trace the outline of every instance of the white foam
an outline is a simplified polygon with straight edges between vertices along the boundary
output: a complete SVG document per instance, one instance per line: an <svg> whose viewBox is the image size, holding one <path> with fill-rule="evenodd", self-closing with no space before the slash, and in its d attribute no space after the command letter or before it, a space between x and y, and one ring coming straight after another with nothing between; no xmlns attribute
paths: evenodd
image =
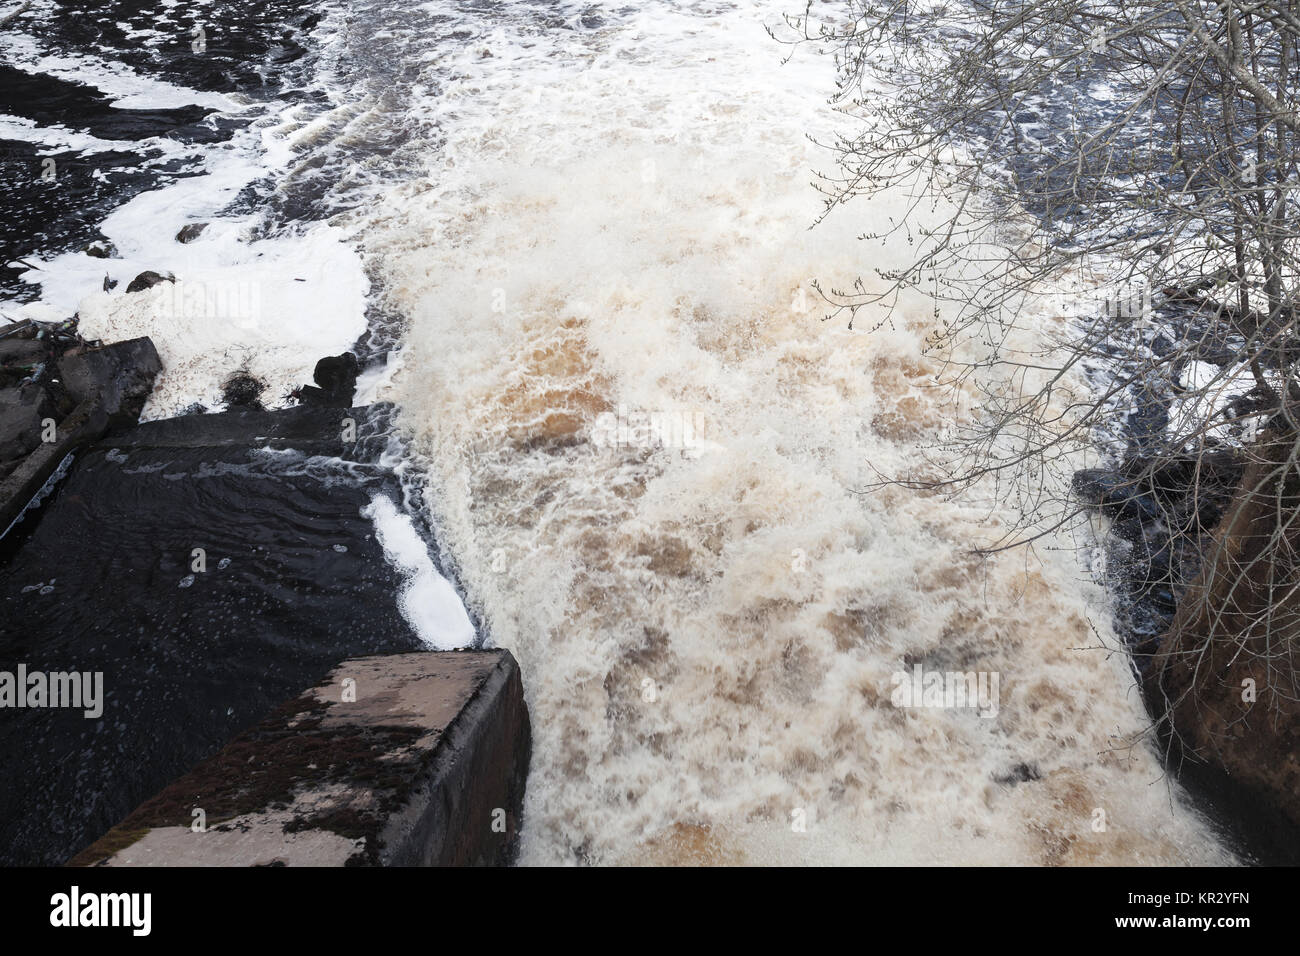
<svg viewBox="0 0 1300 956"><path fill-rule="evenodd" d="M391 499L377 494L362 514L374 522L376 536L388 560L406 578L398 601L401 612L420 638L433 650L448 650L469 647L475 643L475 631L464 607L454 589L436 570L423 540L407 515L400 511Z"/></svg>
<svg viewBox="0 0 1300 956"><path fill-rule="evenodd" d="M1229 444L1240 444L1242 434L1253 436L1259 421L1258 416L1240 420L1231 412L1231 401L1251 391L1257 384L1250 367L1243 363L1224 368L1202 361L1190 361L1183 371L1181 384L1188 391L1176 395L1169 408L1168 432L1171 437L1186 445L1201 445L1208 442L1225 442ZM1270 370L1266 379L1275 389L1284 387Z"/></svg>
<svg viewBox="0 0 1300 956"><path fill-rule="evenodd" d="M473 36L428 66L405 105L413 124L432 131L423 146L428 175L397 186L352 222L411 332L393 390L427 471L435 526L492 638L520 658L536 735L521 856L525 862L1189 863L1226 859L1205 825L1162 785L1158 759L1136 736L1147 722L1124 656L1107 629L1099 595L1060 551L975 560L970 548L995 537L1011 506L990 494L960 503L900 488L859 494L874 477L918 466L946 409L921 346L934 321L928 300L907 301L894 326L866 336L821 321L810 278L845 287L908 254L853 238L908 210L906 196L857 204L810 233L818 197L806 184L821 156L804 135L832 129L830 62L801 56L786 68L761 28L779 9L582 7L608 19L600 30L539 32L526 18L481 24L452 3L430 4ZM890 678L908 658L1001 675L1002 699L996 720L945 709L891 707ZM704 411L709 453L595 447L589 434L600 413L621 407L676 414ZM1036 766L1041 778L1012 785L994 781L1020 763ZM352 29L383 13L360 4Z"/></svg>
<svg viewBox="0 0 1300 956"><path fill-rule="evenodd" d="M153 137L142 140L125 141L121 140L107 140L58 125L43 126L28 118L0 114L0 139L33 143L54 150L73 150L82 154L113 151L138 153L144 150L154 150L169 158L190 154L198 152L197 147L189 147L163 137Z"/></svg>
<svg viewBox="0 0 1300 956"><path fill-rule="evenodd" d="M142 197L141 208L124 207L105 223L104 231L124 252L122 260L90 260L70 253L50 265L64 277L81 274L93 279L106 272L121 283L116 291L92 293L79 303L82 335L108 341L143 335L152 337L164 364L145 412L145 418L172 416L196 400L212 406L220 401L220 385L235 370L244 369L268 386L263 399L271 405L284 404L293 387L311 382L313 368L320 356L345 352L365 330L364 307L368 283L356 254L344 243L338 229L321 223L298 234L247 242L240 222L217 221L196 241L183 246L172 239L193 207L181 203L171 213L151 207L172 197L152 193ZM166 282L140 294L121 291L134 275L145 269L174 272L180 281L175 287ZM249 305L235 308L192 304L210 292Z"/></svg>
<svg viewBox="0 0 1300 956"><path fill-rule="evenodd" d="M33 74L45 74L92 87L109 96L111 105L120 109L171 109L195 105L230 113L238 112L249 104L245 99L218 93L193 90L137 73L128 64L84 54L50 52L30 36L7 32L0 34L0 55L8 65Z"/></svg>
<svg viewBox="0 0 1300 956"><path fill-rule="evenodd" d="M256 212L232 216L223 211L252 182L283 169L292 151L267 148L267 130L253 125L229 142L201 151L201 173L139 195L114 211L100 225L100 231L118 248L115 259L95 259L75 250L45 259L26 257L36 268L20 274L23 281L41 286L41 302L24 306L0 303L7 314L48 318L80 317L82 335L108 341L144 335L151 336L165 365L144 413L145 419L174 415L197 400L209 406L220 403L222 382L241 367L268 385L264 400L273 405L286 404L292 388L309 383L317 359L348 350L365 330L365 299L370 285L359 259L338 228L321 222L271 237L253 238L263 218ZM143 271L175 274L179 285L162 284L147 292L125 293L128 283ZM182 226L197 222L211 223L198 238L184 245L175 239ZM110 292L101 291L106 277L118 285Z"/></svg>

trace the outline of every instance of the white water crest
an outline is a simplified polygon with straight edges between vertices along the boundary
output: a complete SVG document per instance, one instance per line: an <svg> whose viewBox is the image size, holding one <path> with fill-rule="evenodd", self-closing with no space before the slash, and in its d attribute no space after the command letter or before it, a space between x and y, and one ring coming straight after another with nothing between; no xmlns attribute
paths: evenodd
<svg viewBox="0 0 1300 956"><path fill-rule="evenodd" d="M1111 864L1212 863L1230 859L1135 735L1147 724L1127 660L1106 627L1102 599L1066 551L1010 552L982 562L970 550L994 539L1012 516L986 501L961 503L903 488L861 493L878 476L912 468L947 413L922 342L936 321L928 301L906 301L892 325L868 334L823 321L809 280L844 286L904 260L908 250L855 239L910 208L906 195L860 201L810 231L819 200L808 183L826 156L806 136L831 129L832 63L802 51L789 63L763 30L781 10L729 4L496 6L486 19L439 0L418 8L438 25L425 46L409 39L400 52L414 71L381 107L403 117L417 169L340 223L358 242L390 308L409 324L399 372L380 396L398 399L426 476L430 517L489 636L521 661L535 740L523 828L522 862ZM893 676L921 663L927 670L998 675L995 709L892 705ZM644 428L628 441L593 440L600 420L623 411L704 425L688 447ZM366 50L366 9L356 7L347 43Z"/></svg>
<svg viewBox="0 0 1300 956"><path fill-rule="evenodd" d="M401 612L421 640L433 650L449 650L474 646L475 640L474 628L454 588L435 568L425 543L407 515L387 496L378 494L361 514L374 522L376 536L388 560L405 578L399 605Z"/></svg>

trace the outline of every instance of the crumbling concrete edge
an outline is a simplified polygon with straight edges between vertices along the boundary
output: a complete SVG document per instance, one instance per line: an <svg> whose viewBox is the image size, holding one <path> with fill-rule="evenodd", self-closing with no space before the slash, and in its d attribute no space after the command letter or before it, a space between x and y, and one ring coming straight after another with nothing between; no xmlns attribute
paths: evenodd
<svg viewBox="0 0 1300 956"><path fill-rule="evenodd" d="M341 661L322 682L290 701L164 788L68 862L69 866L213 865L410 866L508 865L516 855L531 747L531 729L519 665L507 649L486 649L369 656ZM350 677L391 658L398 687L416 687L425 681L462 680L476 668L480 671L467 695L443 699L456 705L444 718L435 718L436 709L403 709L401 690L391 699L369 682L365 700L380 702L380 709L354 710L337 696ZM189 841L192 808L207 805L207 833L224 834L219 841L203 844ZM408 683L401 675L409 659L424 659L428 665ZM140 840L150 845L141 855Z"/></svg>
<svg viewBox="0 0 1300 956"><path fill-rule="evenodd" d="M502 652L497 666L444 732L433 760L410 795L404 810L392 817L382 833L381 861L388 866L420 866L509 865L518 851L518 838L531 752L531 727L518 664L509 651ZM503 778L506 786L499 807L472 800L473 780ZM474 835L492 832L498 820L506 827L503 841L497 841L492 855L484 856L485 842ZM498 742L498 747L472 747L474 737Z"/></svg>

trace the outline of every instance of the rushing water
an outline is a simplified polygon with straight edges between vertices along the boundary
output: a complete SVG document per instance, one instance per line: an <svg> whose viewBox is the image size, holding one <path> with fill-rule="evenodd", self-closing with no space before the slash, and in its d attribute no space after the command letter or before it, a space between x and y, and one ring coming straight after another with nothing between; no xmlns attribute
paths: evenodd
<svg viewBox="0 0 1300 956"><path fill-rule="evenodd" d="M819 205L809 180L827 158L808 137L849 121L826 108L833 78L830 60L779 48L762 30L783 8L765 4L386 3L361 1L327 9L302 42L310 52L290 86L231 132L232 151L207 174L244 196L205 249L142 241L119 271L164 267L251 276L282 292L259 325L220 329L169 326L165 313L105 292L75 253L45 262L46 273L80 285L82 325L103 336L149 332L170 364L151 414L212 398L221 377L242 361L281 384L364 330L401 348L371 368L365 397L397 400L412 456L405 471L411 501L421 502L488 641L512 650L523 669L535 736L521 857L524 863L1208 863L1229 857L1136 735L1146 720L1127 662L1106 626L1102 598L1066 548L977 559L970 550L997 537L1012 505L976 496L961 502L898 487L864 492L879 476L913 468L951 413L921 347L934 322L931 302L907 300L891 325L867 334L822 321L811 280L844 286L907 255L855 237L909 211L909 196L879 195L808 229ZM894 707L895 674L917 668L996 677L991 708ZM121 246L161 216L165 238L187 219L221 213L198 177L143 196L105 232ZM71 295L47 278L46 300Z"/></svg>

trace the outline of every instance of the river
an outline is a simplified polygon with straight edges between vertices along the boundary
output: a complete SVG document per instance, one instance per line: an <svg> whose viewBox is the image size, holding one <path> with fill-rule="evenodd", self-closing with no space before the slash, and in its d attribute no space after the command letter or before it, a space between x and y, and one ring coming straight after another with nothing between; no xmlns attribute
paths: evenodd
<svg viewBox="0 0 1300 956"><path fill-rule="evenodd" d="M906 194L857 201L810 229L821 206L811 181L829 157L815 141L852 122L826 105L835 81L831 59L779 46L764 31L785 9L778 3L357 3L295 9L320 21L292 33L305 52L282 74L264 68L257 89L236 77L183 96L231 125L221 141L194 145L202 161L176 182L158 182L103 217L121 258L92 261L71 244L25 252L42 268L20 275L25 309L79 310L86 335L153 335L167 366L147 415L170 415L196 402L217 407L222 377L244 364L281 396L324 354L345 350L364 333L362 399L398 402L408 507L421 509L488 644L509 648L521 663L535 735L522 838L521 863L1207 864L1233 859L1137 734L1148 721L1101 591L1068 545L975 557L1012 518L1013 504L979 492L962 500L896 486L867 491L879 476L915 468L955 411L922 347L936 320L928 300L904 300L892 323L871 332L825 321L812 281L841 287L905 260L907 250L857 239L913 206ZM259 287L263 312L254 323L186 324L99 286L104 272L123 284L142 268ZM126 62L125 52L40 32L53 3L33 8L0 33L10 48L54 46L15 65L38 76L52 55L84 58L75 80L112 96L123 75L85 63ZM897 706L899 688L918 674L977 675L981 706ZM123 68L185 90L183 67L136 61ZM212 51L222 51L221 7L198 5ZM181 246L169 238L194 219L212 221L207 239Z"/></svg>

